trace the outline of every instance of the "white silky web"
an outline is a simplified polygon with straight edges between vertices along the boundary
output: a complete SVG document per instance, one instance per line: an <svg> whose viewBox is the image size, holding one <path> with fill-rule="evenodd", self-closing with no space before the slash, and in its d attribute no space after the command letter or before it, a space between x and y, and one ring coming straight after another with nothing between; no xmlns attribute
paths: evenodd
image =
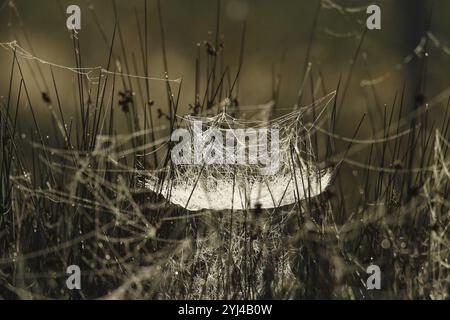
<svg viewBox="0 0 450 320"><path fill-rule="evenodd" d="M213 163L172 164L164 170L164 179L156 175L149 179L146 184L147 188L161 195L172 203L191 211L197 211L205 209L214 210L241 210L259 208L269 209L293 204L301 200L319 195L329 185L332 174L332 169L320 169L313 161L314 157L310 139L312 126L307 126L302 123L304 113L315 107L320 117L334 97L334 92L317 101L314 105L296 110L279 118L268 121L252 121L236 119L227 114L226 110L214 117L183 117L182 123L188 131L193 132L194 121L201 121L205 124L204 133L213 129L222 132L224 136L231 131L244 128L262 129L266 131L277 130L279 134L279 164L271 174L262 174L268 165L257 162L241 164ZM271 145L270 136L267 141L258 141L256 146L249 142L246 146L247 151L252 147L258 150ZM225 154L224 150L213 150L217 152ZM213 143L208 148L218 148Z"/></svg>

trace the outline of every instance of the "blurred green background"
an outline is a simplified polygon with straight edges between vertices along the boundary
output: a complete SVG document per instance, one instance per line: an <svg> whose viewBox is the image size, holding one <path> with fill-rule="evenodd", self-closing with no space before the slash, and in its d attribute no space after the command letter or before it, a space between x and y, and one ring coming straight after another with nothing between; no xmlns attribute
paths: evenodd
<svg viewBox="0 0 450 320"><path fill-rule="evenodd" d="M394 67L410 55L428 29L445 45L450 46L449 27L450 2L445 0L386 0L377 2L381 8L382 30L366 31L357 60L352 64L365 28L366 12L362 11L353 12L351 8L363 8L372 3L368 1L270 0L221 0L219 36L224 42L223 64L229 66L233 76L238 69L243 21L247 22L244 56L238 99L241 104L260 104L272 99L272 70L281 75L280 105L286 107L294 106L304 76L306 55L312 38L309 59L312 63L313 77L317 80L321 78L327 92L336 89L340 77L348 87L337 127L340 134L350 136L362 115L368 112L376 124L382 118L374 104L391 106L395 95L406 85L408 98L412 99L418 93L416 87L421 59L414 58L399 71ZM138 35L138 21L143 29L144 0L127 1L119 0L72 1L40 0L4 0L0 5L0 42L18 40L20 45L40 58L60 65L75 66L72 40L66 28L66 7L71 4L80 5L82 13L81 30L78 35L80 41L84 66L103 66L107 64L110 43L117 15L128 61L132 61L133 54L137 57L137 69L130 73L144 74ZM180 113L187 112L187 106L194 101L195 60L197 53L197 44L201 44L202 74L205 83L205 40L214 43L218 2L211 0L162 0L161 4L166 43L169 78L183 77ZM429 43L426 73L427 82L424 94L428 100L442 92L450 85L447 69L450 65L449 53ZM149 44L149 76L164 77L161 38L156 1L148 0ZM43 121L50 118L44 108L45 104L40 97L46 86L39 75L36 62L22 66L35 108L42 110L37 116ZM65 69L54 69L65 113L73 111L76 97L76 77ZM12 58L12 53L2 49L0 53L0 66L3 75L0 79L0 95L4 98L7 94ZM152 99L164 108L166 96L164 82L150 81ZM387 80L373 87L361 87L360 80L381 76L387 72L392 74ZM116 37L114 52L117 56L123 56L120 40ZM365 122L359 136L367 136L373 133ZM44 76L51 83L49 66L40 65ZM329 8L330 3L349 9L342 13L339 8ZM24 119L29 118L28 108L22 107ZM306 96L302 103L310 103L312 98ZM316 96L323 96L323 87ZM432 10L431 24L427 24ZM316 24L315 18L320 7Z"/></svg>

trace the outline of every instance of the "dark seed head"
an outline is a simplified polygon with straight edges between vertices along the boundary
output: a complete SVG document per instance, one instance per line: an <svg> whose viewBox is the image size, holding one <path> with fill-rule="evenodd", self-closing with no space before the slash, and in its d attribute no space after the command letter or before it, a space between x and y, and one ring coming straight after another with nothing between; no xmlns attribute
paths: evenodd
<svg viewBox="0 0 450 320"><path fill-rule="evenodd" d="M392 163L392 167L397 170L399 170L403 169L404 165L403 167L403 164L401 160L396 160Z"/></svg>
<svg viewBox="0 0 450 320"><path fill-rule="evenodd" d="M133 97L134 93L133 92L129 90L126 90L122 92L119 92L120 99L119 100L119 104L121 107L123 112L129 113L130 107L130 106L128 105L133 103Z"/></svg>
<svg viewBox="0 0 450 320"><path fill-rule="evenodd" d="M208 42L206 42L207 51L208 55L212 56L216 56L217 54L216 48L210 43Z"/></svg>
<svg viewBox="0 0 450 320"><path fill-rule="evenodd" d="M42 92L42 98L45 103L50 104L51 102L51 100L49 96L46 92Z"/></svg>
<svg viewBox="0 0 450 320"><path fill-rule="evenodd" d="M422 93L418 93L415 97L415 101L418 106L421 106L425 104L426 102L426 96Z"/></svg>

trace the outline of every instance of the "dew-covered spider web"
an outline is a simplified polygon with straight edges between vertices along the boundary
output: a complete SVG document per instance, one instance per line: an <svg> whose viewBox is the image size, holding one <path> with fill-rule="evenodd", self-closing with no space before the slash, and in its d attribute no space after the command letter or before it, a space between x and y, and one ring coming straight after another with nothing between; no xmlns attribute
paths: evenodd
<svg viewBox="0 0 450 320"><path fill-rule="evenodd" d="M319 194L329 185L332 174L332 169L319 169L313 161L315 157L310 137L315 124L303 124L303 116L313 108L318 109L318 116L315 122L320 121L322 115L334 97L334 92L316 101L314 106L304 107L270 121L257 121L236 119L227 113L227 101L222 106L222 112L213 117L203 117L187 116L181 118L181 123L195 140L188 147L183 164L172 163L167 169L165 182L159 183L160 176L153 176L146 184L149 189L159 193L171 202L191 211L206 209L219 210L244 210L258 207L266 209L282 207ZM196 157L195 147L200 147L206 160L193 163L189 160ZM201 136L196 131L195 125L203 125ZM240 149L245 161L238 162ZM247 130L247 137L238 130ZM218 135L221 141L212 140Z"/></svg>

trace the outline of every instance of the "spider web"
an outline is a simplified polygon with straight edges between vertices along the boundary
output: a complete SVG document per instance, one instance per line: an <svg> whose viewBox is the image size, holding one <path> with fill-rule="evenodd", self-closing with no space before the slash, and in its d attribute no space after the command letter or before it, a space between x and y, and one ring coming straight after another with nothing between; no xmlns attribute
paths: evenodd
<svg viewBox="0 0 450 320"><path fill-rule="evenodd" d="M19 45L17 41L6 42L0 43L0 47L14 54L18 57L31 61L35 61L40 64L46 65L60 69L67 70L74 73L82 76L86 78L89 83L98 84L100 80L106 77L106 75L121 76L141 80L158 81L173 82L171 83L181 84L181 78L177 79L169 79L167 74L165 78L151 77L130 74L119 72L115 72L108 70L101 66L93 67L85 67L81 68L77 67L71 67L59 64L53 63L35 56L31 53Z"/></svg>
<svg viewBox="0 0 450 320"><path fill-rule="evenodd" d="M236 144L250 153L265 152L270 144L271 148L269 153L276 158L279 165L275 168L274 163L261 164L256 157L249 156L248 163L237 164L234 160L229 163L211 164L206 161L199 164L171 164L166 171L168 177L162 184L155 175L146 185L150 190L159 193L171 202L191 211L196 211L204 209L221 210L229 209L241 210L258 208L271 209L292 204L308 197L313 197L321 193L329 184L333 171L329 169L320 170L314 162L315 157L310 137L315 124L322 119L322 115L335 96L335 91L318 100L314 105L298 109L286 115L270 121L252 121L237 119L226 113L226 104L221 113L214 117L183 117L182 121L193 137L195 134L194 123L200 121L205 124L206 129L200 142L204 153L224 158L231 156L235 157L235 150L230 153L222 144L211 143L213 131L219 132L223 136L232 136ZM255 139L247 144L243 137L238 137L236 130L244 128L261 130L266 133L276 129L278 139L274 144L273 137L266 134L262 142ZM303 116L313 108L319 110L317 119L311 124L302 124ZM194 143L190 146L191 152L186 155L190 157L194 152ZM271 174L265 174L267 166L270 167Z"/></svg>

